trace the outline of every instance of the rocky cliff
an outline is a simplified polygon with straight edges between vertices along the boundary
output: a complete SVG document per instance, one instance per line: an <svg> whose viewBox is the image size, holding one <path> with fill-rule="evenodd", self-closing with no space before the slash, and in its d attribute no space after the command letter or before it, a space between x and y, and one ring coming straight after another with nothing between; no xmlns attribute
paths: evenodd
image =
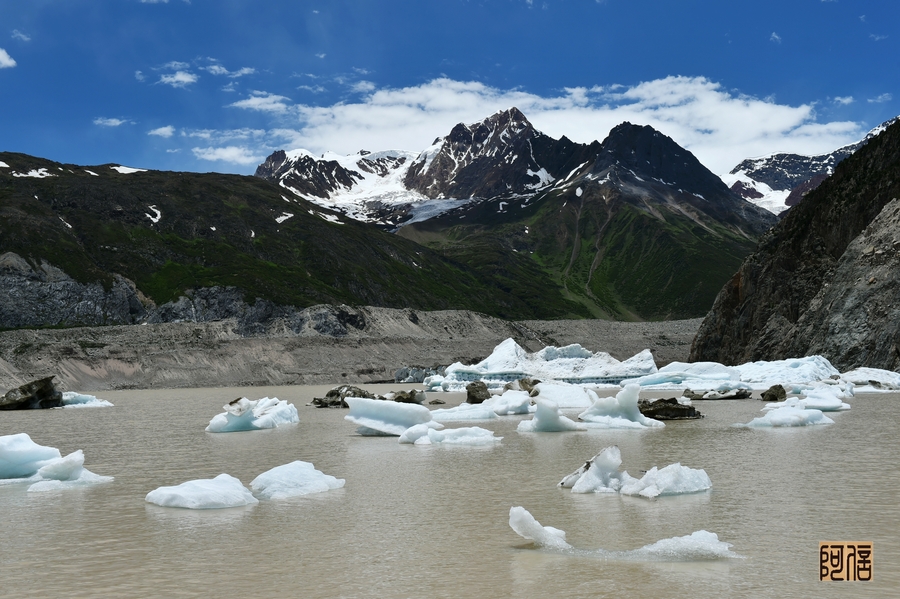
<svg viewBox="0 0 900 599"><path fill-rule="evenodd" d="M900 241L896 198L900 197L900 122L896 122L838 165L834 173L788 213L785 219L763 236L756 251L750 255L718 295L711 311L702 323L692 347L691 360L711 360L732 364L761 359L776 359L799 355L822 354L843 370L862 365L896 370L900 365L900 320L897 308L900 270L897 266Z"/></svg>

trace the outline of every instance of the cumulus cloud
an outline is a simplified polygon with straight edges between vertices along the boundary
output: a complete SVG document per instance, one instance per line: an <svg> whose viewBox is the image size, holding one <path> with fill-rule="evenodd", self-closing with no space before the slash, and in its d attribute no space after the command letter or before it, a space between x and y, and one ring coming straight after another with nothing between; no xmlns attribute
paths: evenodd
<svg viewBox="0 0 900 599"><path fill-rule="evenodd" d="M19 40L25 42L31 41L31 37L24 33L16 29L12 33L11 38Z"/></svg>
<svg viewBox="0 0 900 599"><path fill-rule="evenodd" d="M133 121L126 119L112 118L98 117L93 120L93 122L95 125L107 127L118 127L124 124L133 124Z"/></svg>
<svg viewBox="0 0 900 599"><path fill-rule="evenodd" d="M253 91L250 98L232 103L229 106L263 112L276 113L286 113L288 110L288 103L290 99L284 96L269 93L262 91Z"/></svg>
<svg viewBox="0 0 900 599"><path fill-rule="evenodd" d="M844 97L837 97L833 98L833 102L837 104L843 105L847 105L851 104L856 100L851 96Z"/></svg>
<svg viewBox="0 0 900 599"><path fill-rule="evenodd" d="M175 131L174 126L164 126L152 130L148 132L148 135L152 135L161 137L165 138L169 138L173 136Z"/></svg>
<svg viewBox="0 0 900 599"><path fill-rule="evenodd" d="M191 150L198 159L210 161L218 161L247 166L261 163L265 158L265 156L253 154L253 151L245 147L237 146L229 146L225 147L208 147L204 148L196 147Z"/></svg>
<svg viewBox="0 0 900 599"><path fill-rule="evenodd" d="M158 82L169 85L176 88L184 88L189 85L196 82L198 80L198 76L192 73L185 71L177 71L173 74L163 74Z"/></svg>
<svg viewBox="0 0 900 599"><path fill-rule="evenodd" d="M883 103L891 101L893 97L891 93L884 93L876 97L868 99L868 103Z"/></svg>
<svg viewBox="0 0 900 599"><path fill-rule="evenodd" d="M442 78L412 87L376 89L356 102L343 102L330 106L288 105L283 97L258 94L239 106L258 110L269 101L278 108L269 111L276 120L266 142L289 149L304 148L318 154L329 150L349 154L361 148L423 150L438 136L447 134L456 124L478 122L494 112L516 105L538 129L556 138L564 135L583 144L604 139L611 128L625 121L651 125L694 153L704 164L716 173L725 173L743 159L777 151L818 154L860 139L865 130L855 122L817 123L813 105L789 106L728 91L703 77L672 77L628 87L616 86L566 89L560 95L545 97L519 90L502 90L477 82L465 82Z"/></svg>
<svg viewBox="0 0 900 599"><path fill-rule="evenodd" d="M371 82L367 81L360 81L355 83L350 86L353 92L362 93L368 93L375 90L376 88L375 84Z"/></svg>
<svg viewBox="0 0 900 599"><path fill-rule="evenodd" d="M11 68L17 65L16 61L9 55L5 49L0 48L0 69L5 68Z"/></svg>

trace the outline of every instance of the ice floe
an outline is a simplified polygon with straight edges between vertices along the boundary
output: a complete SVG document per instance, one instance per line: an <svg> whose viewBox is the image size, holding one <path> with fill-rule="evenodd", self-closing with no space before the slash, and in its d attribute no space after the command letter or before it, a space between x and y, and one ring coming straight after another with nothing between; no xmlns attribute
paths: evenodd
<svg viewBox="0 0 900 599"><path fill-rule="evenodd" d="M230 475L223 473L212 479L200 479L188 481L174 486L166 486L160 487L148 493L144 499L148 502L165 507L174 507L192 509L216 509L258 504L258 500L238 479Z"/></svg>
<svg viewBox="0 0 900 599"><path fill-rule="evenodd" d="M400 435L399 442L407 444L424 445L438 444L449 445L492 445L501 441L502 437L496 437L493 431L477 427L465 427L437 430L426 424L419 424L409 428Z"/></svg>
<svg viewBox="0 0 900 599"><path fill-rule="evenodd" d="M588 409L577 416L588 428L626 428L639 429L665 427L663 422L644 416L639 410L638 405L640 386L634 383L629 383L613 397L598 397Z"/></svg>
<svg viewBox="0 0 900 599"><path fill-rule="evenodd" d="M213 433L247 431L274 428L281 425L299 422L299 415L295 406L286 401L267 397L256 400L252 400L242 397L223 406L224 412L213 417L205 430Z"/></svg>
<svg viewBox="0 0 900 599"><path fill-rule="evenodd" d="M77 450L63 457L57 448L43 446L33 442L27 432L19 434L0 436L0 484L31 483L28 492L57 490L113 481L113 477L98 475L84 468L84 455L82 450Z"/></svg>
<svg viewBox="0 0 900 599"><path fill-rule="evenodd" d="M777 409L788 407L793 407L803 409L815 409L823 412L844 411L851 409L850 405L844 402L834 394L822 389L814 389L807 392L806 398L788 398L784 401L778 402L767 403L763 409L767 411Z"/></svg>
<svg viewBox="0 0 900 599"><path fill-rule="evenodd" d="M431 410L431 414L433 419L440 422L495 419L499 417L495 411L494 406L485 402L481 404L473 404L463 403L455 407L449 408Z"/></svg>
<svg viewBox="0 0 900 599"><path fill-rule="evenodd" d="M737 423L732 426L739 427L759 428L778 427L795 427L817 425L833 424L834 420L825 415L822 411L815 409L808 409L792 406L787 406L767 411L763 416L755 418L748 423Z"/></svg>
<svg viewBox="0 0 900 599"><path fill-rule="evenodd" d="M107 407L112 407L115 405L108 401L96 398L96 396L74 392L63 392L62 399L64 408L84 408Z"/></svg>
<svg viewBox="0 0 900 599"><path fill-rule="evenodd" d="M517 429L518 432L560 432L586 430L586 425L575 422L562 414L556 403L551 400L544 400L538 399L536 405L536 410L532 419L519 422Z"/></svg>
<svg viewBox="0 0 900 599"><path fill-rule="evenodd" d="M592 352L575 343L561 348L549 346L535 353L528 353L512 339L507 339L495 347L491 355L475 365L467 365L457 362L447 367L444 375L434 375L425 379L426 390L462 391L468 383L477 380L484 381L490 390L499 391L505 384L527 377L535 378L544 381L556 381L580 384L607 384L618 385L622 379L641 376L656 372L656 365L649 350L645 350L625 361L620 361L604 352Z"/></svg>
<svg viewBox="0 0 900 599"><path fill-rule="evenodd" d="M688 468L679 463L671 464L661 469L654 467L649 470L639 479L631 476L626 472L620 472L621 454L618 446L611 446L604 449L574 472L563 479L558 486L571 489L573 493L614 493L651 498L662 496L696 493L710 489L712 484L705 470Z"/></svg>
<svg viewBox="0 0 900 599"><path fill-rule="evenodd" d="M426 424L431 428L440 429L444 426L433 419L431 411L426 406L374 399L346 397L345 400L351 410L344 418L358 426L357 432L362 435L387 435L399 436L411 427L420 424Z"/></svg>
<svg viewBox="0 0 900 599"><path fill-rule="evenodd" d="M275 500L323 492L344 487L345 479L340 479L317 470L312 463L297 460L290 463L275 467L257 476L250 484L251 489L260 497Z"/></svg>
<svg viewBox="0 0 900 599"><path fill-rule="evenodd" d="M497 416L527 414L535 407L532 404L532 398L528 392L519 390L509 390L499 395L495 395L480 404L493 410Z"/></svg>
<svg viewBox="0 0 900 599"><path fill-rule="evenodd" d="M572 552L578 555L591 555L608 559L631 561L696 561L743 557L731 550L732 544L720 540L716 534L703 530L684 536L664 539L637 549L628 551L612 551L601 549L587 551L574 549L566 540L565 531L548 526L542 526L527 510L520 506L515 506L510 508L509 519L509 526L520 536L543 548L565 552Z"/></svg>
<svg viewBox="0 0 900 599"><path fill-rule="evenodd" d="M887 392L900 390L900 373L892 371L874 368L864 367L860 367L842 374L841 378L853 384L855 392Z"/></svg>

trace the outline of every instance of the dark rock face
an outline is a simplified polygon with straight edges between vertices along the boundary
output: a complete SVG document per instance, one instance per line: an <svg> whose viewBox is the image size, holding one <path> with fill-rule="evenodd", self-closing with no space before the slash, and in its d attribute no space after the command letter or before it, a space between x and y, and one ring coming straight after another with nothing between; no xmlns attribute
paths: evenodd
<svg viewBox="0 0 900 599"><path fill-rule="evenodd" d="M764 391L761 396L761 400L770 403L785 401L787 395L785 388L781 385L777 384Z"/></svg>
<svg viewBox="0 0 900 599"><path fill-rule="evenodd" d="M475 381L466 385L466 390L467 394L466 403L473 404L480 404L491 397L486 384L482 381Z"/></svg>
<svg viewBox="0 0 900 599"><path fill-rule="evenodd" d="M0 397L0 410L44 409L60 407L63 405L61 392L56 389L52 381L54 377L50 376L45 378L33 381L7 392L4 396Z"/></svg>
<svg viewBox="0 0 900 599"><path fill-rule="evenodd" d="M805 197L780 223L762 237L758 247L721 291L693 342L690 360L736 364L763 359L770 360L821 353L842 371L862 365L893 370L900 367L900 311L896 291L900 285L900 203L895 199L900 197L900 122L896 122L839 165L833 175Z"/></svg>
<svg viewBox="0 0 900 599"><path fill-rule="evenodd" d="M692 406L685 405L678 403L677 398L668 398L651 401L644 398L638 402L638 407L640 411L644 416L658 420L700 419L704 416Z"/></svg>

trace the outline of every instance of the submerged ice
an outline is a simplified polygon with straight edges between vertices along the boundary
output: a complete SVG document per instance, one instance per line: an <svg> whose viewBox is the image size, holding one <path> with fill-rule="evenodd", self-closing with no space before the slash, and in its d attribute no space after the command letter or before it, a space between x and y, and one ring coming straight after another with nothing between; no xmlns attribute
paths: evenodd
<svg viewBox="0 0 900 599"><path fill-rule="evenodd" d="M509 525L517 534L542 548L565 552L575 552L579 555L589 554L608 559L636 561L691 561L712 560L724 558L737 558L742 557L731 550L732 544L719 540L716 534L703 530L684 536L664 539L634 550L624 551L612 551L601 549L587 551L574 549L566 540L566 532L549 526L542 526L523 506L510 507L509 518Z"/></svg>
<svg viewBox="0 0 900 599"><path fill-rule="evenodd" d="M281 425L299 422L299 417L296 407L286 401L267 397L255 401L242 397L223 406L224 412L215 416L205 430L212 433L246 431L274 428Z"/></svg>

